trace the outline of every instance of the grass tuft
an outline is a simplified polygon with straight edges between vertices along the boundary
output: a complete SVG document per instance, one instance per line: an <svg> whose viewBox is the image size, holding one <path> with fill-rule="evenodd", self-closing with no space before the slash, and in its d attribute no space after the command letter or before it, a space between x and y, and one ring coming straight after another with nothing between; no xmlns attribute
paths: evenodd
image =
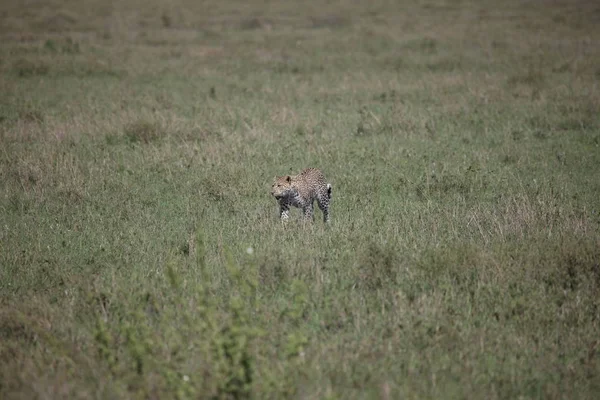
<svg viewBox="0 0 600 400"><path fill-rule="evenodd" d="M161 137L165 135L165 132L160 124L144 120L138 120L125 125L124 130L124 138L130 143L138 143L147 144L157 140Z"/></svg>
<svg viewBox="0 0 600 400"><path fill-rule="evenodd" d="M45 76L50 72L50 68L46 62L39 60L19 59L13 63L13 71L18 77L25 78L41 76Z"/></svg>

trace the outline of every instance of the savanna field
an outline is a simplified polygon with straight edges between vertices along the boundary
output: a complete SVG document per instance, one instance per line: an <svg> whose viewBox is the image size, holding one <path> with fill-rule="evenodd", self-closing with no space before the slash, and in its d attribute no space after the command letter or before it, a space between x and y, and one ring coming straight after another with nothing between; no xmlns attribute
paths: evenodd
<svg viewBox="0 0 600 400"><path fill-rule="evenodd" d="M39 0L0 3L0 398L5 399L595 399L600 394L600 5L593 1L440 1L162 1ZM275 175L295 174L307 167L320 167L333 187L330 225L325 225L317 208L314 223L303 224L298 208L283 225L270 190Z"/></svg>

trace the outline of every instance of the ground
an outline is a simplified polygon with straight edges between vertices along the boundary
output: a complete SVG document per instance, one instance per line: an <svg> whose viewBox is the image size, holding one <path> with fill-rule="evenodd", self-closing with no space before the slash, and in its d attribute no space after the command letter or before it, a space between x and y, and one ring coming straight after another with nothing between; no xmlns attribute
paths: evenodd
<svg viewBox="0 0 600 400"><path fill-rule="evenodd" d="M594 398L600 390L600 7L593 1L334 1L328 2L190 1L39 1L34 5L5 1L0 8L0 398L6 398L358 398ZM322 168L335 189L331 226L278 223L278 207L269 192L273 177L310 166Z"/></svg>

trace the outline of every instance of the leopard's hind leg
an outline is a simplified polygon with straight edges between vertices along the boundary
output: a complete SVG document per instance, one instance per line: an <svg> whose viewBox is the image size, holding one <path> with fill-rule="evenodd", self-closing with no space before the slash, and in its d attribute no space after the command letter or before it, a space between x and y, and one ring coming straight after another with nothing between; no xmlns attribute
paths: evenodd
<svg viewBox="0 0 600 400"><path fill-rule="evenodd" d="M327 189L326 193L319 196L317 196L317 202L319 207L323 213L323 220L326 224L330 221L329 210L330 201L332 197L332 188L331 184L327 184Z"/></svg>

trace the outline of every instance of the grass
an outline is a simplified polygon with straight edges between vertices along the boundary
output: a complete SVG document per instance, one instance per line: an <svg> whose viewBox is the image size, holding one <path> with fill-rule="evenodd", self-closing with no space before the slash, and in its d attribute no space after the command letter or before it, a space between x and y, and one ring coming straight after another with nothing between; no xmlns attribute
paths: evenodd
<svg viewBox="0 0 600 400"><path fill-rule="evenodd" d="M600 390L600 68L600 9L592 2L544 2L544 6L515 1L411 2L309 2L300 7L290 2L123 2L111 5L93 0L71 3L44 0L34 8L7 3L0 6L0 287L0 398L43 398L594 398ZM296 173L307 166L321 167L333 186L332 224L301 225L298 209L284 227L269 191L274 175Z"/></svg>

